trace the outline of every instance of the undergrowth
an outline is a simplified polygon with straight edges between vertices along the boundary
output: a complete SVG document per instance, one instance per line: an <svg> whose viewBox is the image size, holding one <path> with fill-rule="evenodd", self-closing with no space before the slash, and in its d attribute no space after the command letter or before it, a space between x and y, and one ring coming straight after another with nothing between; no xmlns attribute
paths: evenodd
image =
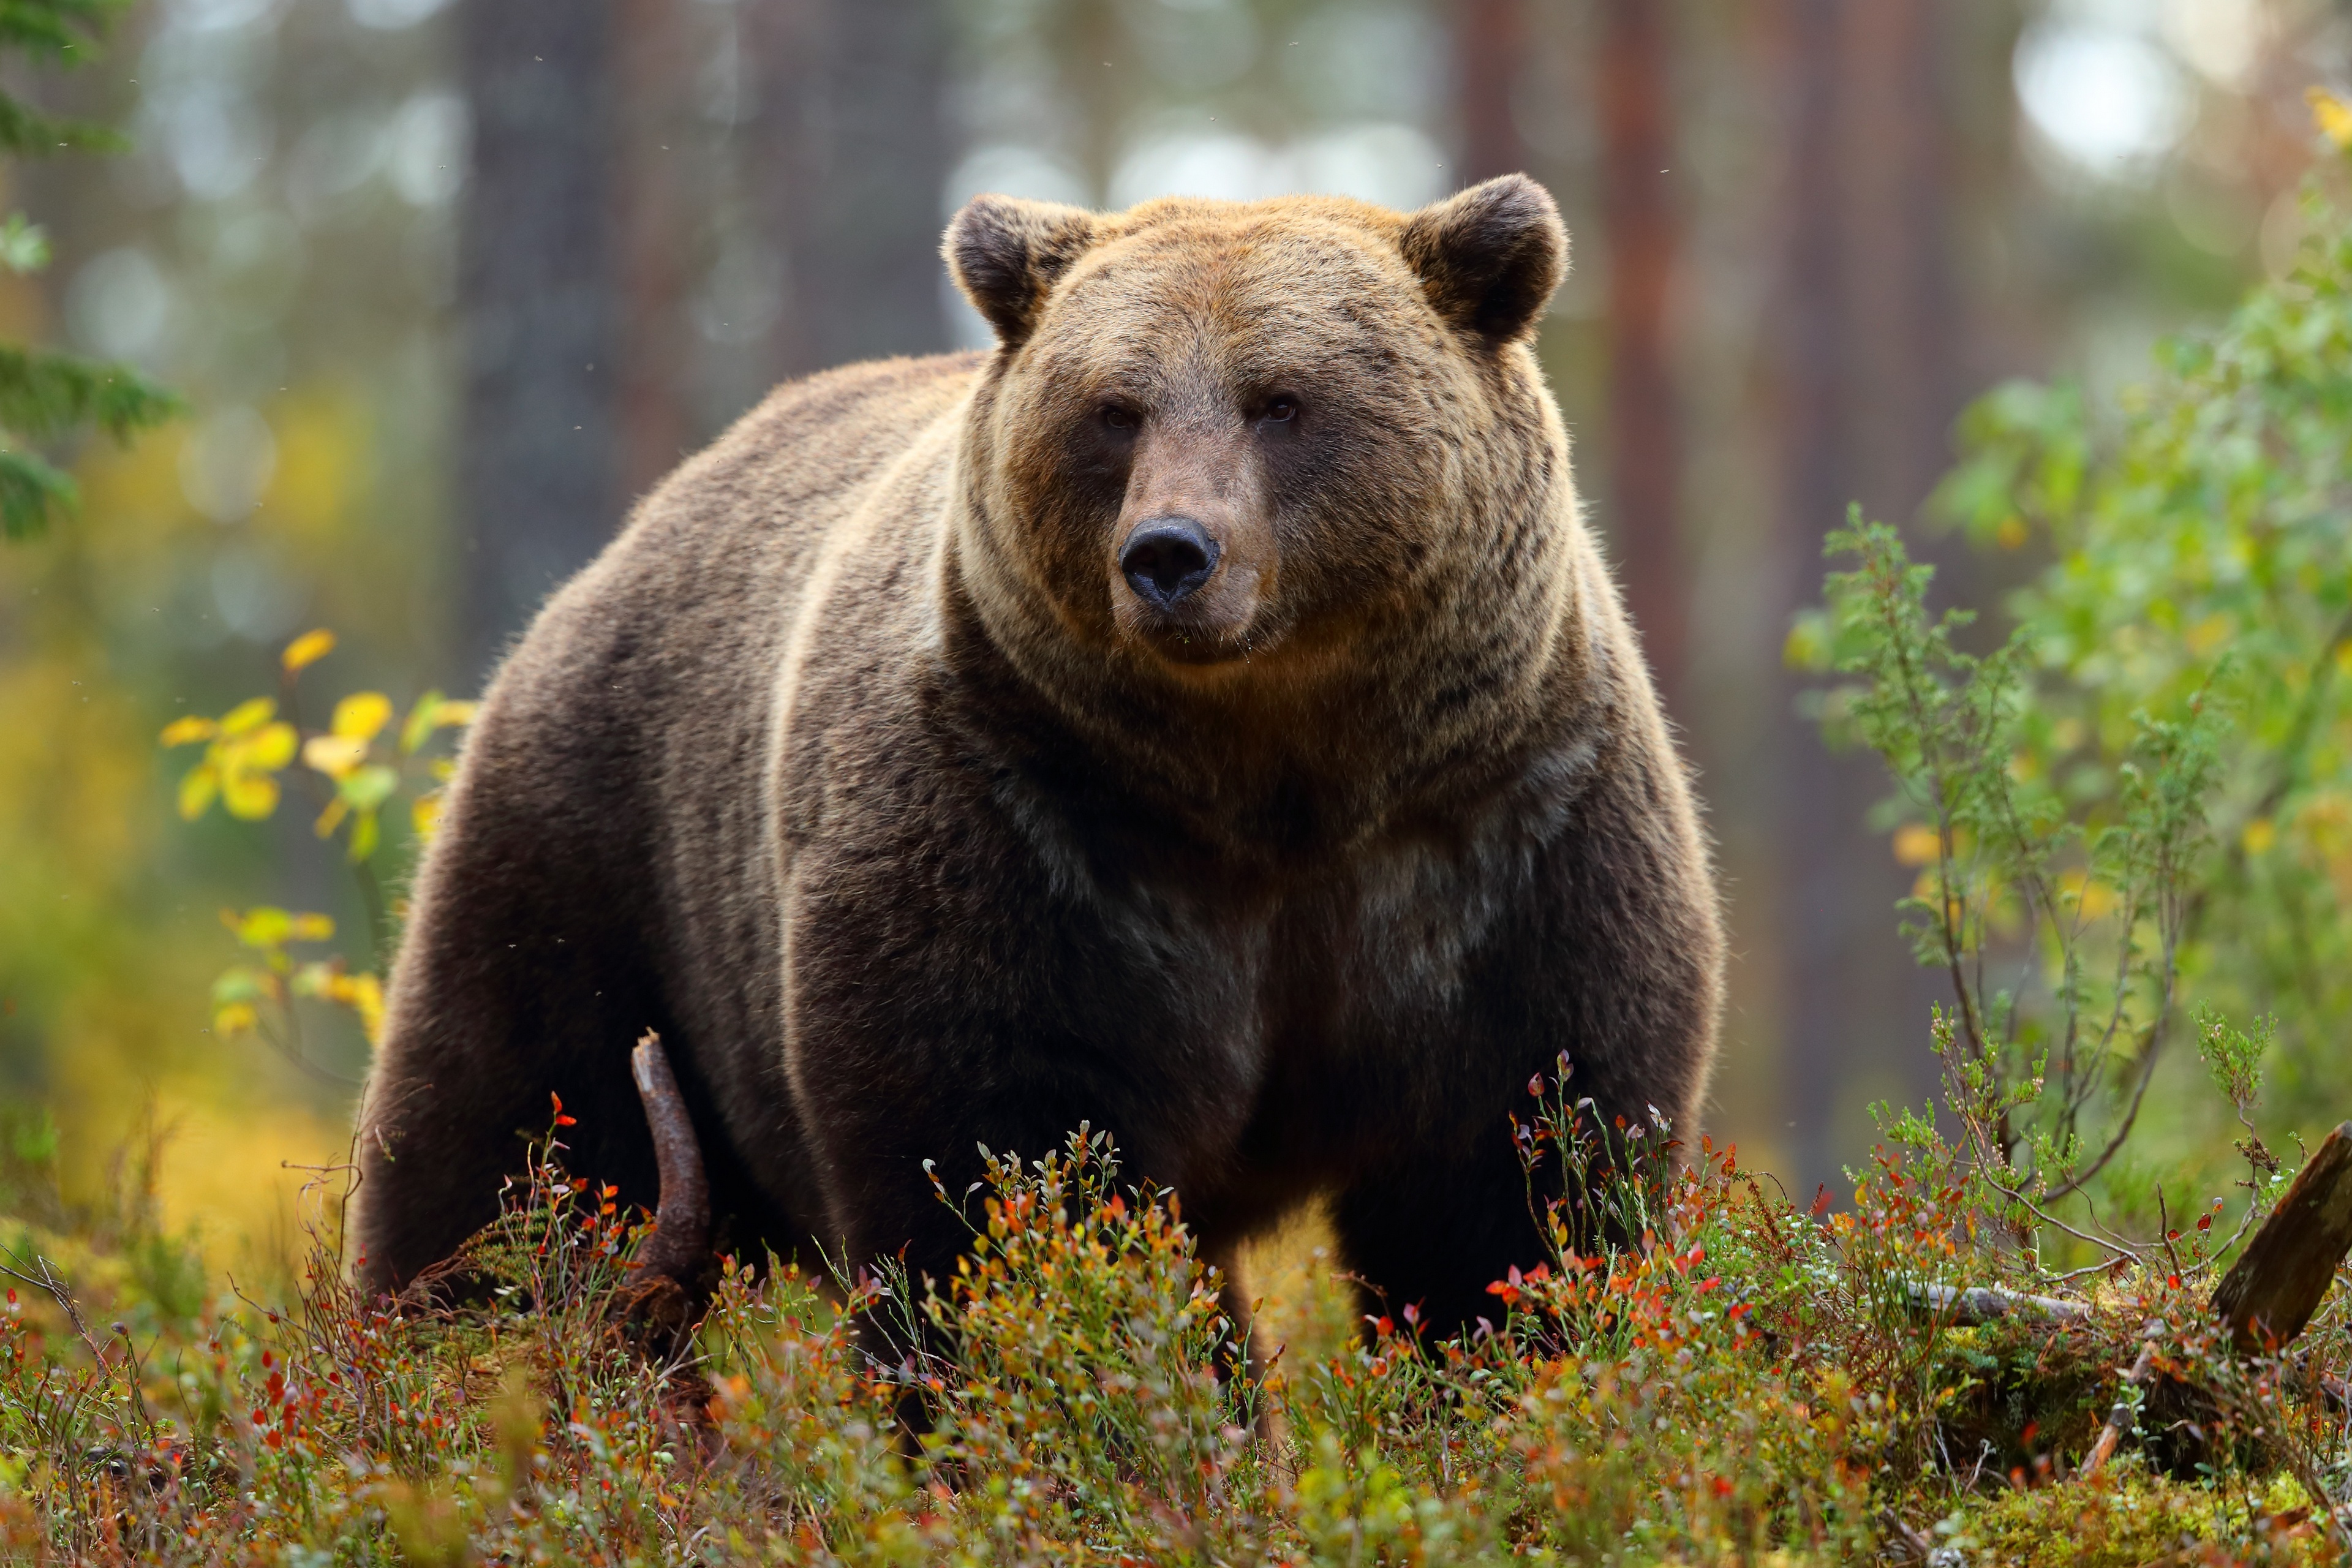
<svg viewBox="0 0 2352 1568"><path fill-rule="evenodd" d="M551 1135L467 1257L467 1300L400 1304L357 1295L324 1235L284 1300L170 1301L111 1259L173 1245L142 1223L19 1230L0 1346L0 1541L18 1562L625 1562L1257 1563L1649 1563L2337 1562L2330 1508L2352 1481L2345 1395L2352 1329L2337 1299L2285 1357L2233 1359L2203 1307L2218 1253L2199 1232L2093 1280L2080 1323L1958 1328L1928 1285L2049 1286L2030 1254L1995 1240L2008 1196L1934 1137L1884 1152L1844 1212L1798 1206L1711 1145L1677 1151L1661 1128L1594 1128L1559 1084L1538 1083L1519 1138L1524 1160L1574 1162L1597 1212L1549 1211L1549 1259L1494 1284L1494 1318L1468 1338L1432 1344L1387 1315L1328 1326L1319 1357L1265 1342L1255 1371L1171 1194L1125 1184L1109 1139L1082 1131L1038 1160L997 1157L971 1213L974 1245L954 1279L925 1286L883 1270L844 1280L775 1260L728 1260L691 1345L649 1349L615 1310L646 1228L563 1163ZM2154 1342L2157 1372L2123 1457L2092 1479L2075 1474L2140 1345ZM91 1272L79 1297L53 1258Z"/></svg>

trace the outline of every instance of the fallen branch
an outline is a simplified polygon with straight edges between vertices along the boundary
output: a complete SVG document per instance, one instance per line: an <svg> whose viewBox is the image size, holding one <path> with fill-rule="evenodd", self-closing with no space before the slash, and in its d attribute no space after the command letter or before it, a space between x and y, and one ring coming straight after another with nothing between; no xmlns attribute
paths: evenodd
<svg viewBox="0 0 2352 1568"><path fill-rule="evenodd" d="M2091 1310L2082 1302L1988 1287L1959 1288L1923 1284L1911 1287L1913 1303L1953 1327L1975 1327L2011 1318L2058 1323L2086 1320Z"/></svg>
<svg viewBox="0 0 2352 1568"><path fill-rule="evenodd" d="M2095 1475L2110 1459L2123 1437L2136 1423L2137 1408L2131 1396L2147 1377L2153 1363L2156 1347L2153 1342L2145 1345L2124 1377L2105 1422L2078 1473L2084 1479Z"/></svg>

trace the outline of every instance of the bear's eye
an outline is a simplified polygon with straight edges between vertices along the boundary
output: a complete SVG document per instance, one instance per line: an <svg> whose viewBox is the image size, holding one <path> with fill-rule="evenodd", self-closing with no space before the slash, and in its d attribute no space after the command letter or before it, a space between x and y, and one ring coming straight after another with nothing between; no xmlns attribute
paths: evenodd
<svg viewBox="0 0 2352 1568"><path fill-rule="evenodd" d="M1288 395L1279 395L1268 399L1259 417L1266 423L1285 423L1296 418L1301 405L1297 398Z"/></svg>
<svg viewBox="0 0 2352 1568"><path fill-rule="evenodd" d="M1139 423L1139 417L1133 410L1118 405L1106 405L1099 410L1099 418L1106 426L1114 430L1126 431L1135 429Z"/></svg>

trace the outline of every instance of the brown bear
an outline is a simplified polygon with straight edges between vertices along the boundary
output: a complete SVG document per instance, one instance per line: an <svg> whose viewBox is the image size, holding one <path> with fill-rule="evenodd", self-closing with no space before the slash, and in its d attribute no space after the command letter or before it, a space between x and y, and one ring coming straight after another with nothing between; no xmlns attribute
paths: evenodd
<svg viewBox="0 0 2352 1568"><path fill-rule="evenodd" d="M668 1042L735 1245L905 1259L942 1279L968 1236L936 1196L925 1162L957 1193L979 1173L978 1145L1042 1154L1083 1121L1116 1136L1129 1177L1171 1187L1209 1258L1320 1197L1352 1271L1439 1333L1494 1311L1488 1282L1542 1256L1508 1120L1563 1051L1604 1119L1662 1110L1687 1135L1704 1093L1718 1007L1723 938L1691 795L1611 578L1580 518L1565 431L1528 342L1566 265L1566 233L1541 187L1510 176L1407 216L1344 199L1160 200L1117 216L983 195L952 220L946 259L1000 340L992 353L856 365L783 387L646 499L620 539L551 600L492 684L418 880L364 1112L355 1229L371 1282L405 1281L485 1222L560 1092L577 1167L651 1203L652 1153L626 1063L648 1026Z"/></svg>

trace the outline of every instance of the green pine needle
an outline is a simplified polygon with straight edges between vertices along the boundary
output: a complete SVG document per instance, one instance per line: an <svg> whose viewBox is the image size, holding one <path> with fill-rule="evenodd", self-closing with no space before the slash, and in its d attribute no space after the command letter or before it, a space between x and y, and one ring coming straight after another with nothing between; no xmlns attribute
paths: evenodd
<svg viewBox="0 0 2352 1568"><path fill-rule="evenodd" d="M29 539L44 531L51 509L70 510L79 501L79 490L69 477L36 455L20 451L0 450L0 535L13 541Z"/></svg>
<svg viewBox="0 0 2352 1568"><path fill-rule="evenodd" d="M121 441L182 411L179 399L127 366L0 342L0 439L15 444L0 447L0 536L17 541L41 532L53 510L71 509L79 494L63 470L26 447L60 442L89 427L102 430ZM66 66L84 63L128 0L0 0L0 60L13 54ZM112 153L129 145L120 132L92 121L50 117L0 89L0 152L39 157L63 150ZM16 213L0 224L0 268L21 274L40 270L49 260L44 232Z"/></svg>
<svg viewBox="0 0 2352 1568"><path fill-rule="evenodd" d="M128 139L111 128L89 121L59 119L44 115L0 93L0 150L34 157L68 150L98 153L120 152L129 148Z"/></svg>
<svg viewBox="0 0 2352 1568"><path fill-rule="evenodd" d="M83 63L89 57L88 45L101 37L128 0L0 0L0 51L13 50L34 55L47 55L68 64Z"/></svg>
<svg viewBox="0 0 2352 1568"><path fill-rule="evenodd" d="M86 426L97 426L121 441L140 428L158 424L181 411L181 402L173 395L126 366L0 343L0 426L31 440L53 439Z"/></svg>

